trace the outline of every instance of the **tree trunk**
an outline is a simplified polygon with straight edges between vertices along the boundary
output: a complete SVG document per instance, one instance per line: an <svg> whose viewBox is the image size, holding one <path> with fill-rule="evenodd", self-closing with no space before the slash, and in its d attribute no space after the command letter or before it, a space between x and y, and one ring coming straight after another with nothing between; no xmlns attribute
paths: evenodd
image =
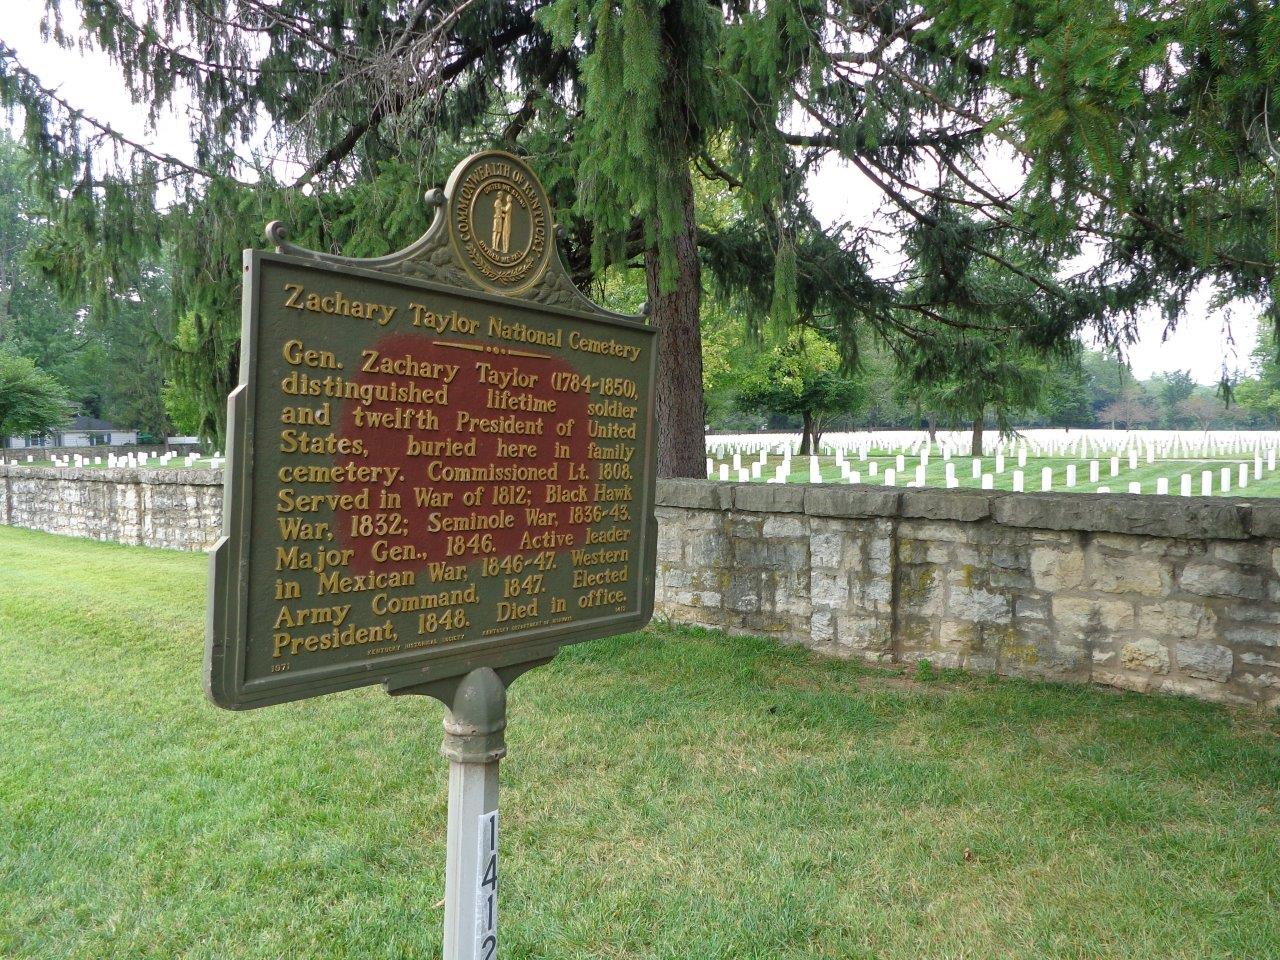
<svg viewBox="0 0 1280 960"><path fill-rule="evenodd" d="M980 458L983 454L984 409L978 411L974 420L971 448L971 457Z"/></svg>
<svg viewBox="0 0 1280 960"><path fill-rule="evenodd" d="M656 248L645 252L645 266L651 321L658 330L655 393L658 473L660 477L705 477L705 408L703 395L700 326L701 281L693 187L689 170L687 166L678 171L683 208L683 229L675 241L675 256L679 271L675 287L671 292L661 292L659 282L659 258Z"/></svg>
<svg viewBox="0 0 1280 960"><path fill-rule="evenodd" d="M798 452L798 456L805 456L809 455L815 451L816 443L811 447L811 439L813 428L813 419L812 415L809 411L805 411L802 415L802 439L800 448Z"/></svg>

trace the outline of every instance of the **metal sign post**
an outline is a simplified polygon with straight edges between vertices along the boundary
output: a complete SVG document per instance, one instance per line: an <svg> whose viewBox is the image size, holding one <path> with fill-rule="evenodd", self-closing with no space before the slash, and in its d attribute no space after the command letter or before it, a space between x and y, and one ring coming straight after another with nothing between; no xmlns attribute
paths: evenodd
<svg viewBox="0 0 1280 960"><path fill-rule="evenodd" d="M547 661L539 661L497 671L483 666L461 677L424 685L387 689L394 696L423 693L441 701L447 709L441 753L449 760L448 813L446 852L443 952L444 960L495 960L499 943L497 917L499 882L498 851L499 763L506 754L506 687L520 674Z"/></svg>
<svg viewBox="0 0 1280 960"><path fill-rule="evenodd" d="M219 707L248 710L381 682L390 695L429 694L447 707L443 753L450 761L445 941L446 960L493 960L497 952L498 844L498 764L504 754L505 690L515 678L569 644L639 629L652 617L656 553L654 383L657 331L642 318L605 311L578 292L558 256L550 201L526 162L505 152L487 151L459 163L445 189L427 195L436 215L427 233L404 250L377 259L348 258L291 245L280 222L267 227L275 252L246 251L240 383L230 397L223 537L212 551L205 671L207 693Z"/></svg>

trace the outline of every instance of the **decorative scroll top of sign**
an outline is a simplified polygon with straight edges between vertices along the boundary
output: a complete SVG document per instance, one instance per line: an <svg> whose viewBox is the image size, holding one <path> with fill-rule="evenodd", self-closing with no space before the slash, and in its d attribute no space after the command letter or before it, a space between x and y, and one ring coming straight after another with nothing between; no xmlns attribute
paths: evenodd
<svg viewBox="0 0 1280 960"><path fill-rule="evenodd" d="M435 219L423 237L396 253L377 258L350 258L291 245L287 225L277 221L268 225L266 235L279 253L320 260L332 266L350 266L530 300L542 304L613 317L624 316L601 308L581 294L560 262L555 243L555 225L549 200L538 178L522 158L497 150L473 154L456 167L443 191L431 190L425 200L437 209Z"/></svg>
<svg viewBox="0 0 1280 960"><path fill-rule="evenodd" d="M474 156L456 168L446 189L449 226L457 254L473 281L494 292L513 294L529 288L543 276L551 257L549 203L539 182L519 158L496 151Z"/></svg>

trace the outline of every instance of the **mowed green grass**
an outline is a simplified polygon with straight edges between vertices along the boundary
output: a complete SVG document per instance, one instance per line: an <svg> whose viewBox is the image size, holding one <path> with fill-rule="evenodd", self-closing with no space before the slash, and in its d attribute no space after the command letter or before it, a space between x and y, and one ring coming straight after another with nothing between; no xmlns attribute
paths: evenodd
<svg viewBox="0 0 1280 960"><path fill-rule="evenodd" d="M501 936L503 960L597 958L901 958L1143 958L1280 958L1280 732L1275 715L1095 690L949 675L918 679L715 633L661 628L575 647L512 687L509 759L503 763ZM205 558L86 542L0 527L0 956L7 958L261 958L438 958L447 788L437 704L364 690L243 714L220 712L204 701L200 680Z"/></svg>
<svg viewBox="0 0 1280 960"><path fill-rule="evenodd" d="M1041 469L1047 466L1053 470L1053 492L1095 493L1104 485L1113 493L1127 493L1129 482L1139 482L1143 494L1156 494L1158 477L1168 477L1170 495L1179 495L1181 474L1188 473L1192 478L1192 496L1200 496L1201 472L1207 469L1213 473L1213 495L1248 498L1280 497L1280 469L1267 471L1264 457L1262 479L1254 480L1252 457L1157 460L1150 465L1140 456L1136 469L1129 470L1127 458L1121 457L1118 476L1110 476L1110 457L1099 458L1099 479L1097 483L1089 483L1089 459L1054 457L1028 457L1026 466L1018 468L1016 455L1006 457L1003 473L995 474L995 457L982 458L982 472L993 474L994 490L1013 491L1013 472L1020 468L1024 473L1025 490L1032 493L1041 491ZM854 453L846 458L865 484L883 485L885 469L896 469L896 453L877 452L860 462ZM959 487L981 489L981 479L972 477L972 457L953 455ZM933 455L926 469L926 487L945 488L945 463L940 456ZM843 483L835 457L821 456L819 462L823 483ZM809 463L807 458L793 456L788 483L809 483ZM906 470L896 472L896 486L904 487L914 479L919 457L905 456ZM770 456L757 483L773 479L782 456ZM1238 467L1241 462L1248 465L1248 487L1238 488ZM1224 466L1231 468L1231 490L1224 492L1221 488L1221 470ZM1066 466L1076 464L1077 482L1074 488L1066 487ZM869 462L877 463L877 474L872 476L869 471ZM743 457L744 466L749 469L755 457Z"/></svg>

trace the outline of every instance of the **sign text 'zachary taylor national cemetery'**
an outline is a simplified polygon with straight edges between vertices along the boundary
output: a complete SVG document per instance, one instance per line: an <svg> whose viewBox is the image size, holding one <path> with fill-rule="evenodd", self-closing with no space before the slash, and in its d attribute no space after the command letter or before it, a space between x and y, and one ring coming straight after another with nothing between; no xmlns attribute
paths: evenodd
<svg viewBox="0 0 1280 960"><path fill-rule="evenodd" d="M241 381L232 397L225 535L214 555L207 664L209 693L221 706L250 708L376 682L405 685L548 658L562 644L635 629L652 615L654 331L640 321L605 312L577 294L558 261L549 206L537 178L515 157L493 152L473 156L454 172L431 230L412 247L383 259L353 260L292 248L274 224L279 253L247 252Z"/></svg>

